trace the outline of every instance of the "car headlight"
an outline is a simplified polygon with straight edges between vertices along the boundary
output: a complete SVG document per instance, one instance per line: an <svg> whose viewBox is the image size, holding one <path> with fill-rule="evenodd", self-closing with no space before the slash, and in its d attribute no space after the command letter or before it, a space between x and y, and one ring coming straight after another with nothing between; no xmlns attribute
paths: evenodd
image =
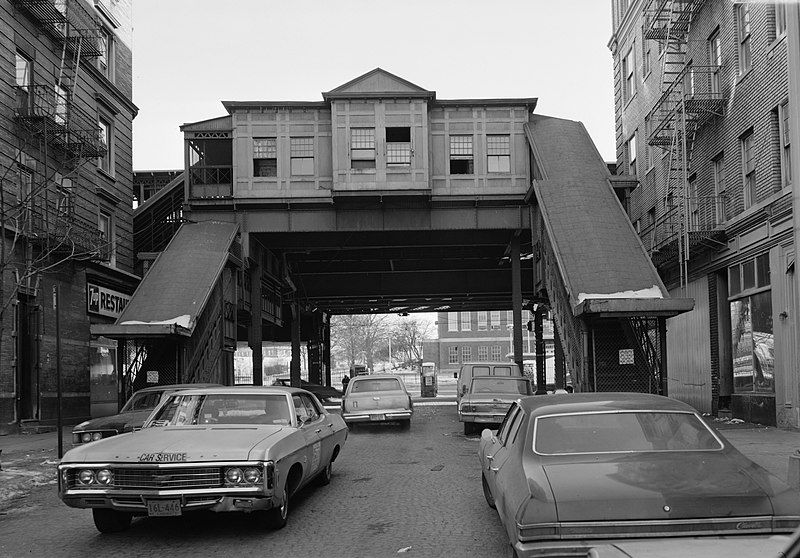
<svg viewBox="0 0 800 558"><path fill-rule="evenodd" d="M101 439L104 437L103 436L102 432L93 432L91 436L92 441L96 441Z"/></svg>
<svg viewBox="0 0 800 558"><path fill-rule="evenodd" d="M88 432L86 432L81 434L81 440L83 443L87 443L91 441L92 441L92 433Z"/></svg>
<svg viewBox="0 0 800 558"><path fill-rule="evenodd" d="M101 469L103 470L98 471L95 476L96 480L99 484L105 485L109 485L113 483L113 474L110 470L106 469Z"/></svg>
<svg viewBox="0 0 800 558"><path fill-rule="evenodd" d="M230 468L225 472L226 480L231 484L238 484L242 482L243 474L241 469L237 468Z"/></svg>
<svg viewBox="0 0 800 558"><path fill-rule="evenodd" d="M78 479L79 483L84 485L88 485L93 483L95 479L95 474L93 470L86 469L80 471L78 475Z"/></svg>
<svg viewBox="0 0 800 558"><path fill-rule="evenodd" d="M256 484L260 482L261 478L261 472L258 468L250 467L244 470L244 480L248 483L252 484Z"/></svg>

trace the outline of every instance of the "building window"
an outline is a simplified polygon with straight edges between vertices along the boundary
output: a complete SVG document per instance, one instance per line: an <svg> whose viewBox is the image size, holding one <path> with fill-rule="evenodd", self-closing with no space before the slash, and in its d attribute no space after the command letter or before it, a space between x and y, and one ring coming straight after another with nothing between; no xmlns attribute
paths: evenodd
<svg viewBox="0 0 800 558"><path fill-rule="evenodd" d="M734 388L735 393L774 393L774 344L772 314L771 289L740 296L743 291L768 288L771 282L768 252L729 268L729 293L734 299L730 301Z"/></svg>
<svg viewBox="0 0 800 558"><path fill-rule="evenodd" d="M351 128L351 169L373 169L376 167L375 144L375 128Z"/></svg>
<svg viewBox="0 0 800 558"><path fill-rule="evenodd" d="M458 312L448 312L448 331L458 331Z"/></svg>
<svg viewBox="0 0 800 558"><path fill-rule="evenodd" d="M54 121L61 126L65 126L67 122L67 114L68 92L63 86L57 84L54 86L55 104Z"/></svg>
<svg viewBox="0 0 800 558"><path fill-rule="evenodd" d="M277 177L277 142L276 138L253 138L253 176L258 177Z"/></svg>
<svg viewBox="0 0 800 558"><path fill-rule="evenodd" d="M111 32L104 28L100 28L99 45L100 54L97 58L97 66L103 76L113 82L114 41Z"/></svg>
<svg viewBox="0 0 800 558"><path fill-rule="evenodd" d="M488 346L478 346L477 354L478 358L478 361L487 361L488 359Z"/></svg>
<svg viewBox="0 0 800 558"><path fill-rule="evenodd" d="M510 135L487 135L487 170L491 173L506 173L510 172Z"/></svg>
<svg viewBox="0 0 800 558"><path fill-rule="evenodd" d="M696 175L692 174L688 179L688 195L689 217L689 224L690 230L697 230L700 225L699 200L698 196Z"/></svg>
<svg viewBox="0 0 800 558"><path fill-rule="evenodd" d="M314 137L290 137L290 171L292 175L314 175Z"/></svg>
<svg viewBox="0 0 800 558"><path fill-rule="evenodd" d="M708 41L708 52L709 64L711 68L711 75L710 86L712 95L718 98L721 92L720 72L722 63L721 46L719 30L717 29L710 37Z"/></svg>
<svg viewBox="0 0 800 558"><path fill-rule="evenodd" d="M651 71L650 59L651 53L651 47L652 41L645 39L645 35L647 28L646 23L642 28L642 57L643 65L642 69L643 79L645 79Z"/></svg>
<svg viewBox="0 0 800 558"><path fill-rule="evenodd" d="M114 144L113 127L110 121L101 116L99 120L100 139L105 148L105 152L102 156L98 158L98 167L110 175L113 175L113 156Z"/></svg>
<svg viewBox="0 0 800 558"><path fill-rule="evenodd" d="M740 137L742 164L743 183L744 187L743 191L744 207L746 209L750 207L756 200L756 175L753 130L751 129Z"/></svg>
<svg viewBox="0 0 800 558"><path fill-rule="evenodd" d="M740 76L750 70L752 62L751 52L750 8L748 3L740 3L735 6L736 14L738 44L738 67Z"/></svg>
<svg viewBox="0 0 800 558"><path fill-rule="evenodd" d="M459 361L458 356L458 347L452 346L448 348L448 363L451 364L458 364Z"/></svg>
<svg viewBox="0 0 800 558"><path fill-rule="evenodd" d="M478 323L477 327L478 331L485 331L488 329L488 325L487 321L488 317L488 313L485 311L479 311L477 314L477 321Z"/></svg>
<svg viewBox="0 0 800 558"><path fill-rule="evenodd" d="M790 122L789 107L788 100L778 107L779 127L779 139L781 150L781 158L782 186L790 185L792 181L791 152Z"/></svg>
<svg viewBox="0 0 800 558"><path fill-rule="evenodd" d="M98 216L98 228L100 233L101 247L101 253L104 260L108 261L111 265L115 265L116 261L116 251L114 231L113 213L100 209Z"/></svg>
<svg viewBox="0 0 800 558"><path fill-rule="evenodd" d="M786 4L782 2L774 3L775 30L777 39L785 35L787 27L786 21Z"/></svg>
<svg viewBox="0 0 800 558"><path fill-rule="evenodd" d="M633 176L637 176L636 158L637 160L637 141L636 143L637 135L635 131L628 142L627 151L629 166L629 174Z"/></svg>
<svg viewBox="0 0 800 558"><path fill-rule="evenodd" d="M471 312L460 312L461 324L461 331L471 331Z"/></svg>
<svg viewBox="0 0 800 558"><path fill-rule="evenodd" d="M506 312L507 330L509 330L513 329L513 310L510 310Z"/></svg>
<svg viewBox="0 0 800 558"><path fill-rule="evenodd" d="M471 347L469 346L463 346L461 350L462 350L462 362L467 362L471 360L472 358L472 354Z"/></svg>
<svg viewBox="0 0 800 558"><path fill-rule="evenodd" d="M31 60L21 53L17 52L16 55L16 86L27 92L31 84L31 70L32 64Z"/></svg>
<svg viewBox="0 0 800 558"><path fill-rule="evenodd" d="M60 174L56 173L54 180L57 185L57 209L60 215L67 216L74 214L74 186L71 178L63 178Z"/></svg>
<svg viewBox="0 0 800 558"><path fill-rule="evenodd" d="M20 165L18 168L18 178L19 178L17 194L17 201L21 204L28 205L29 199L33 190L33 172L28 168Z"/></svg>
<svg viewBox="0 0 800 558"><path fill-rule="evenodd" d="M623 101L629 100L635 93L635 59L633 45L628 51L622 61L623 89Z"/></svg>
<svg viewBox="0 0 800 558"><path fill-rule="evenodd" d="M386 164L390 167L407 167L411 165L411 127L386 127L386 147L387 159Z"/></svg>
<svg viewBox="0 0 800 558"><path fill-rule="evenodd" d="M499 345L495 345L491 347L491 357L493 361L499 361L501 358L501 348Z"/></svg>
<svg viewBox="0 0 800 558"><path fill-rule="evenodd" d="M450 136L450 174L467 174L469 175L474 173L473 147L473 139L471 135L457 135L455 136Z"/></svg>
<svg viewBox="0 0 800 558"><path fill-rule="evenodd" d="M713 159L714 187L716 203L715 202L716 220L716 224L721 224L727 220L726 205L726 188L724 164L724 154L720 154Z"/></svg>
<svg viewBox="0 0 800 558"><path fill-rule="evenodd" d="M500 327L500 315L501 315L500 311L491 311L490 319L491 321L491 328L492 330L499 329Z"/></svg>

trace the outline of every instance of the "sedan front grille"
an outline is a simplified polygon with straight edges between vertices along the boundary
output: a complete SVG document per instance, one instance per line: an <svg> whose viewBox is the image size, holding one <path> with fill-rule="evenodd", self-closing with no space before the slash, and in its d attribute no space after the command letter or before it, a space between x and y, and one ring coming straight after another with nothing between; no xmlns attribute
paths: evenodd
<svg viewBox="0 0 800 558"><path fill-rule="evenodd" d="M207 488L218 488L223 486L223 479L220 467L205 467L203 468L146 469L122 468L112 470L114 476L113 487L119 489L161 489L192 488L196 489Z"/></svg>

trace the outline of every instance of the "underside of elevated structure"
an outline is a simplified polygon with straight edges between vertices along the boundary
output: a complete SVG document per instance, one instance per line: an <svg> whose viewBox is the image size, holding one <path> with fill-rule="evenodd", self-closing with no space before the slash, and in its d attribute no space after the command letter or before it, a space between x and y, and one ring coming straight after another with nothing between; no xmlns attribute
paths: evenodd
<svg viewBox="0 0 800 558"><path fill-rule="evenodd" d="M193 228L222 222L235 227L241 247L241 265L228 265L235 277L236 301L218 308L222 320L234 320L237 341L247 341L252 350L254 383L260 383L262 341L291 341L293 346L292 380L299 384L299 347L302 340L309 345L310 379L322 383L330 378L330 315L485 310L514 310L514 360L522 363L521 310L548 307L554 318L559 350L578 391L628 390L668 393L665 354L666 318L691 309L692 300L670 298L611 186L609 171L581 123L532 114L536 99L437 100L435 94L378 68L323 95L325 102L227 102L228 116L185 125L188 168L165 192L141 208L141 218L153 230L168 230L178 218L183 224L176 237L191 238ZM191 276L193 264L179 266L176 249L195 250L190 245L165 243L162 234L150 234L152 241L137 248L142 254L160 254L139 289L156 297L152 276L156 270L176 277ZM122 317L109 335L120 338L143 335ZM224 367L216 377L187 370L179 377L228 380ZM184 361L201 362L191 354Z"/></svg>

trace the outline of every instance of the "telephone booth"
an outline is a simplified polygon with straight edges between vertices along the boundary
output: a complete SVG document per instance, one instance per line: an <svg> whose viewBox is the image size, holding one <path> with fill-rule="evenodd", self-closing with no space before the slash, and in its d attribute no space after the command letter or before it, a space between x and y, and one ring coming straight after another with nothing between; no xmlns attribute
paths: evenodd
<svg viewBox="0 0 800 558"><path fill-rule="evenodd" d="M436 368L434 363L430 362L426 362L422 364L420 381L421 391L421 397L436 397L438 390L438 381Z"/></svg>

